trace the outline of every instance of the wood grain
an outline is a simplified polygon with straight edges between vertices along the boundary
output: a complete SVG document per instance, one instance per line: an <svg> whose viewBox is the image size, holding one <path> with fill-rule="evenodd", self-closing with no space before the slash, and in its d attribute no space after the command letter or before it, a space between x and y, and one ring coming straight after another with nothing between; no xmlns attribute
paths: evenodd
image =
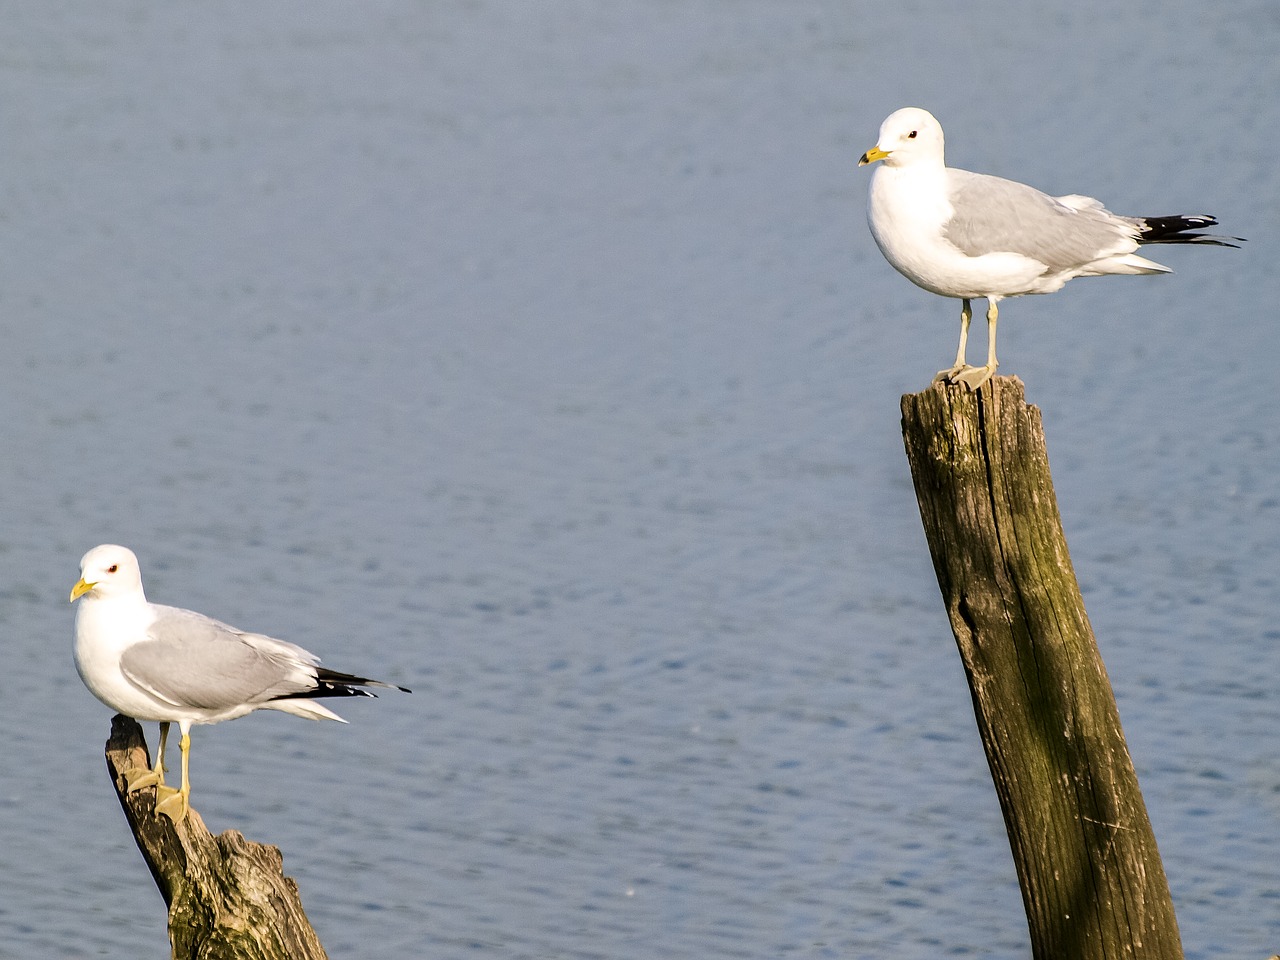
<svg viewBox="0 0 1280 960"><path fill-rule="evenodd" d="M1169 889L1121 726L1118 710L1072 567L1056 501L1039 410L1025 402L1022 384L1016 378L998 377L977 392L940 384L902 399L903 434L925 532L943 598L970 687L978 728L1005 820L1028 917L1034 957L1043 960L1122 958L1181 959L1182 949Z"/></svg>

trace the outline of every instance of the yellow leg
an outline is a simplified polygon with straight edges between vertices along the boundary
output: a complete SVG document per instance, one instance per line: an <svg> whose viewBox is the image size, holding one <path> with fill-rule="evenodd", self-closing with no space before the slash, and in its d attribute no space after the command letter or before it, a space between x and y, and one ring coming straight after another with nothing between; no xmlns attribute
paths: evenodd
<svg viewBox="0 0 1280 960"><path fill-rule="evenodd" d="M127 784L127 793L131 793L148 786L162 787L164 783L164 755L170 722L160 722L160 737L156 760L153 768L137 767L124 771L123 775Z"/></svg>
<svg viewBox="0 0 1280 960"><path fill-rule="evenodd" d="M969 368L966 362L967 340L972 316L971 299L962 299L961 330L958 348L955 363L952 367L938 372L934 379L935 382L943 381L950 382L955 382L959 374Z"/></svg>
<svg viewBox="0 0 1280 960"><path fill-rule="evenodd" d="M953 377L953 381L962 382L972 390L976 391L994 375L998 366L996 354L996 339L998 315L997 300L991 299L987 313L988 331L988 354L986 364L982 367L976 367L967 369Z"/></svg>
<svg viewBox="0 0 1280 960"><path fill-rule="evenodd" d="M184 721L179 724L182 732L180 743L182 780L180 789L159 800L155 806L156 813L167 816L176 823L186 818L189 808L190 785L189 780L189 760L190 748L189 723Z"/></svg>

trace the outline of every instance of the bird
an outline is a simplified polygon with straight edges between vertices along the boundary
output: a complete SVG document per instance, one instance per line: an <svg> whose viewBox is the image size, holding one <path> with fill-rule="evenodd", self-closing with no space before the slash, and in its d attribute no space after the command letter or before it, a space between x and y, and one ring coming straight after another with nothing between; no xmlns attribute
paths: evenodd
<svg viewBox="0 0 1280 960"><path fill-rule="evenodd" d="M128 793L153 785L157 791L155 810L177 824L190 812L190 727L238 718L260 709L277 710L307 719L346 721L316 700L329 697L377 696L365 687L408 688L320 667L317 656L292 643L245 631L188 609L150 603L145 596L138 558L132 550L120 545L102 544L86 552L80 563L80 578L71 589L70 602L79 599L74 626L74 661L85 686L109 708L140 721L160 722L159 748L153 768L132 768L124 772ZM164 782L164 753L171 723L179 724L182 783L177 791Z"/></svg>
<svg viewBox="0 0 1280 960"><path fill-rule="evenodd" d="M931 112L908 106L889 115L882 124L876 145L861 155L859 167L881 161L869 184L868 221L874 240L887 261L910 281L935 294L962 300L960 341L954 365L938 373L935 379L978 389L997 371L996 336L999 301L1008 297L1053 293L1078 276L1166 274L1172 270L1134 253L1141 245L1167 243L1237 247L1236 237L1220 237L1198 232L1219 223L1210 215L1131 217L1110 213L1098 199L1079 195L1053 197L1023 183L945 166L943 129ZM971 366L965 361L973 298L988 300L988 354L985 366Z"/></svg>

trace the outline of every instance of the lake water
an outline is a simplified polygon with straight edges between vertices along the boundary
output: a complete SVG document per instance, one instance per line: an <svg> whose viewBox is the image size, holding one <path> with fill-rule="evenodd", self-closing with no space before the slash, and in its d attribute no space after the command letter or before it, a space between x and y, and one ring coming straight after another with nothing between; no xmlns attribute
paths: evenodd
<svg viewBox="0 0 1280 960"><path fill-rule="evenodd" d="M415 692L342 705L350 727L262 715L193 733L194 804L211 827L279 845L331 957L680 958L1026 956L1025 917L965 686L924 544L898 431L898 400L951 361L958 307L910 286L880 259L864 223L867 173L854 165L892 109L926 105L946 127L950 162L1104 199L1121 213L1216 213L1246 249L1158 249L1174 277L1079 281L1060 294L1004 304L1000 358L1043 411L1064 521L1172 885L1189 957L1264 957L1280 948L1280 517L1277 376L1280 18L1273 0L1243 0L1227 13L1199 2L1076 3L1058 11L996 4L798 2L504 3L481 0L165 4L110 0L6 5L0 43L1 481L0 616L9 668L1 708L8 746L0 799L0 956L166 958L163 906L121 817L100 756L111 717L74 675L68 593L85 549L112 540L139 551L149 595L307 645L335 668L369 672Z"/></svg>

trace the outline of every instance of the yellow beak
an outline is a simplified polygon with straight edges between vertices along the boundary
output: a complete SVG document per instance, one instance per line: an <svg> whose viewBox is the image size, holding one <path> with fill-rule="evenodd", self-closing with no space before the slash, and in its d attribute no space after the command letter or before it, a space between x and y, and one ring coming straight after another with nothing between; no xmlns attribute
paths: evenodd
<svg viewBox="0 0 1280 960"><path fill-rule="evenodd" d="M888 157L890 153L881 149L879 146L875 146L863 154L859 161L859 166L863 166Z"/></svg>
<svg viewBox="0 0 1280 960"><path fill-rule="evenodd" d="M73 602L79 597L93 589L97 583L90 583L81 578L74 586L71 591L69 602Z"/></svg>

